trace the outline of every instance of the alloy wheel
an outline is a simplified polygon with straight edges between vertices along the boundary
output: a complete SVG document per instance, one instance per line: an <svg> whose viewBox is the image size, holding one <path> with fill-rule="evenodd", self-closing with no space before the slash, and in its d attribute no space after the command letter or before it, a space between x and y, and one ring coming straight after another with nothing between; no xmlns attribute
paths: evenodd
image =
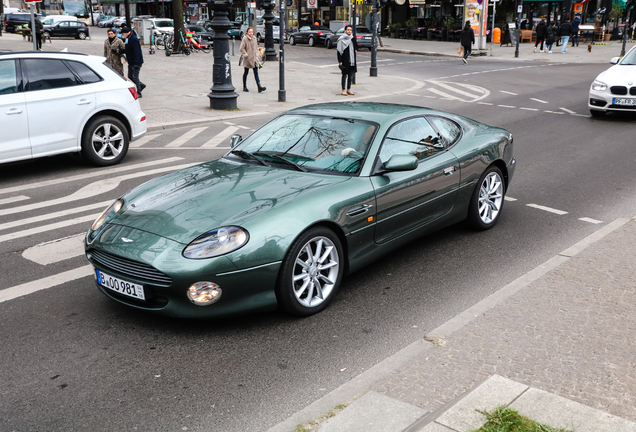
<svg viewBox="0 0 636 432"><path fill-rule="evenodd" d="M479 196L479 203L478 207L479 217L484 224L490 224L497 219L500 211L503 200L503 182L498 173L493 171L488 174L483 180L480 187Z"/></svg>
<svg viewBox="0 0 636 432"><path fill-rule="evenodd" d="M340 263L337 248L329 238L322 236L310 239L300 250L293 265L293 274L292 279L294 296L303 307L316 307L328 298L338 281Z"/></svg>

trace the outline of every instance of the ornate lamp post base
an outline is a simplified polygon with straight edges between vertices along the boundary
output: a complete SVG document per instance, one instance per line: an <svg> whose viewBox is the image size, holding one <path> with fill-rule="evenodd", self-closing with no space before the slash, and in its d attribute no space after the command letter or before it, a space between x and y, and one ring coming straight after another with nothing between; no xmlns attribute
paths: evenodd
<svg viewBox="0 0 636 432"><path fill-rule="evenodd" d="M211 23L211 26L215 33L213 51L214 58L213 71L213 86L208 96L210 103L210 108L218 110L231 110L237 108L237 100L238 96L232 83L230 58L229 51L229 37L227 32L231 27L231 23L228 18L228 11L229 3L224 1L217 0L212 3L212 8L214 12L214 17Z"/></svg>

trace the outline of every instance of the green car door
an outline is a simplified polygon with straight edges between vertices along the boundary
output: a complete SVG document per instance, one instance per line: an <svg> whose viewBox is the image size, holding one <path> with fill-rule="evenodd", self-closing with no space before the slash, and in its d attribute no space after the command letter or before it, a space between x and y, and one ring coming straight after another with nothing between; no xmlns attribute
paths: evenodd
<svg viewBox="0 0 636 432"><path fill-rule="evenodd" d="M376 219L375 242L384 243L434 221L450 212L454 205L460 182L459 162L453 154L448 151L444 142L424 116L404 120L393 125L384 138L379 154L380 161L384 164L394 155L409 155L417 157L418 163L415 170L379 173L370 178L376 194Z"/></svg>

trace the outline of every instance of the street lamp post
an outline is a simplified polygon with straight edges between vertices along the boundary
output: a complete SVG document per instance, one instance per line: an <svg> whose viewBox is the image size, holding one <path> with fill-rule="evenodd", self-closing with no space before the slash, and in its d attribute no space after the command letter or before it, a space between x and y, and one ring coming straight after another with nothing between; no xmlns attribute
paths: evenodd
<svg viewBox="0 0 636 432"><path fill-rule="evenodd" d="M522 12L522 8L523 0L521 0L518 6L518 16L516 25L517 29L516 36L516 47L514 57L517 58L519 57L519 46L521 27Z"/></svg>
<svg viewBox="0 0 636 432"><path fill-rule="evenodd" d="M231 2L227 1L217 0L212 3L214 15L211 26L215 33L214 37L213 52L214 59L213 70L213 86L208 96L210 100L210 108L218 110L231 110L237 108L237 100L238 96L232 83L230 58L229 51L229 40L228 31L231 27L231 23L228 18L228 10Z"/></svg>
<svg viewBox="0 0 636 432"><path fill-rule="evenodd" d="M279 57L279 81L278 102L286 102L285 77L284 54L285 41L286 15L286 0L281 0L279 26L279 42L280 46Z"/></svg>
<svg viewBox="0 0 636 432"><path fill-rule="evenodd" d="M377 38L378 34L377 23L377 9L378 11L377 2L380 0L372 0L372 13L371 17L372 37L372 46L371 57L370 76L373 77L377 77Z"/></svg>
<svg viewBox="0 0 636 432"><path fill-rule="evenodd" d="M271 0L264 0L263 4L263 8L265 11L263 18L265 22L265 50L266 60L277 60L276 52L274 46L273 31L273 27L272 22L274 15L272 11L275 5L275 2ZM279 38L280 36L280 30L279 32Z"/></svg>

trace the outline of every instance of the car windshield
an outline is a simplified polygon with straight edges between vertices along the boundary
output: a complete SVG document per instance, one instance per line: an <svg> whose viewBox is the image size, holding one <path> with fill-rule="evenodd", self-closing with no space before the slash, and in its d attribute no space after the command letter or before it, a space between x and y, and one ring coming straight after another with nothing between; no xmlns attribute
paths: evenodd
<svg viewBox="0 0 636 432"><path fill-rule="evenodd" d="M284 115L273 120L244 141L230 153L242 152L257 156L265 162L280 164L281 157L297 165L299 169L310 171L323 171L335 173L357 173L361 167L369 146L377 129L377 124L365 121L325 116L307 115ZM294 169L291 164L282 164L286 169Z"/></svg>
<svg viewBox="0 0 636 432"><path fill-rule="evenodd" d="M195 25L193 26L186 26L187 30L197 32L205 32L207 31L204 27Z"/></svg>
<svg viewBox="0 0 636 432"><path fill-rule="evenodd" d="M625 56L620 63L622 65L636 65L636 49L631 49Z"/></svg>
<svg viewBox="0 0 636 432"><path fill-rule="evenodd" d="M371 32L368 28L364 27L357 27L356 29L356 33L361 34L370 34Z"/></svg>
<svg viewBox="0 0 636 432"><path fill-rule="evenodd" d="M168 20L165 20L161 21L155 21L155 26L159 28L169 28L174 26L173 22Z"/></svg>

